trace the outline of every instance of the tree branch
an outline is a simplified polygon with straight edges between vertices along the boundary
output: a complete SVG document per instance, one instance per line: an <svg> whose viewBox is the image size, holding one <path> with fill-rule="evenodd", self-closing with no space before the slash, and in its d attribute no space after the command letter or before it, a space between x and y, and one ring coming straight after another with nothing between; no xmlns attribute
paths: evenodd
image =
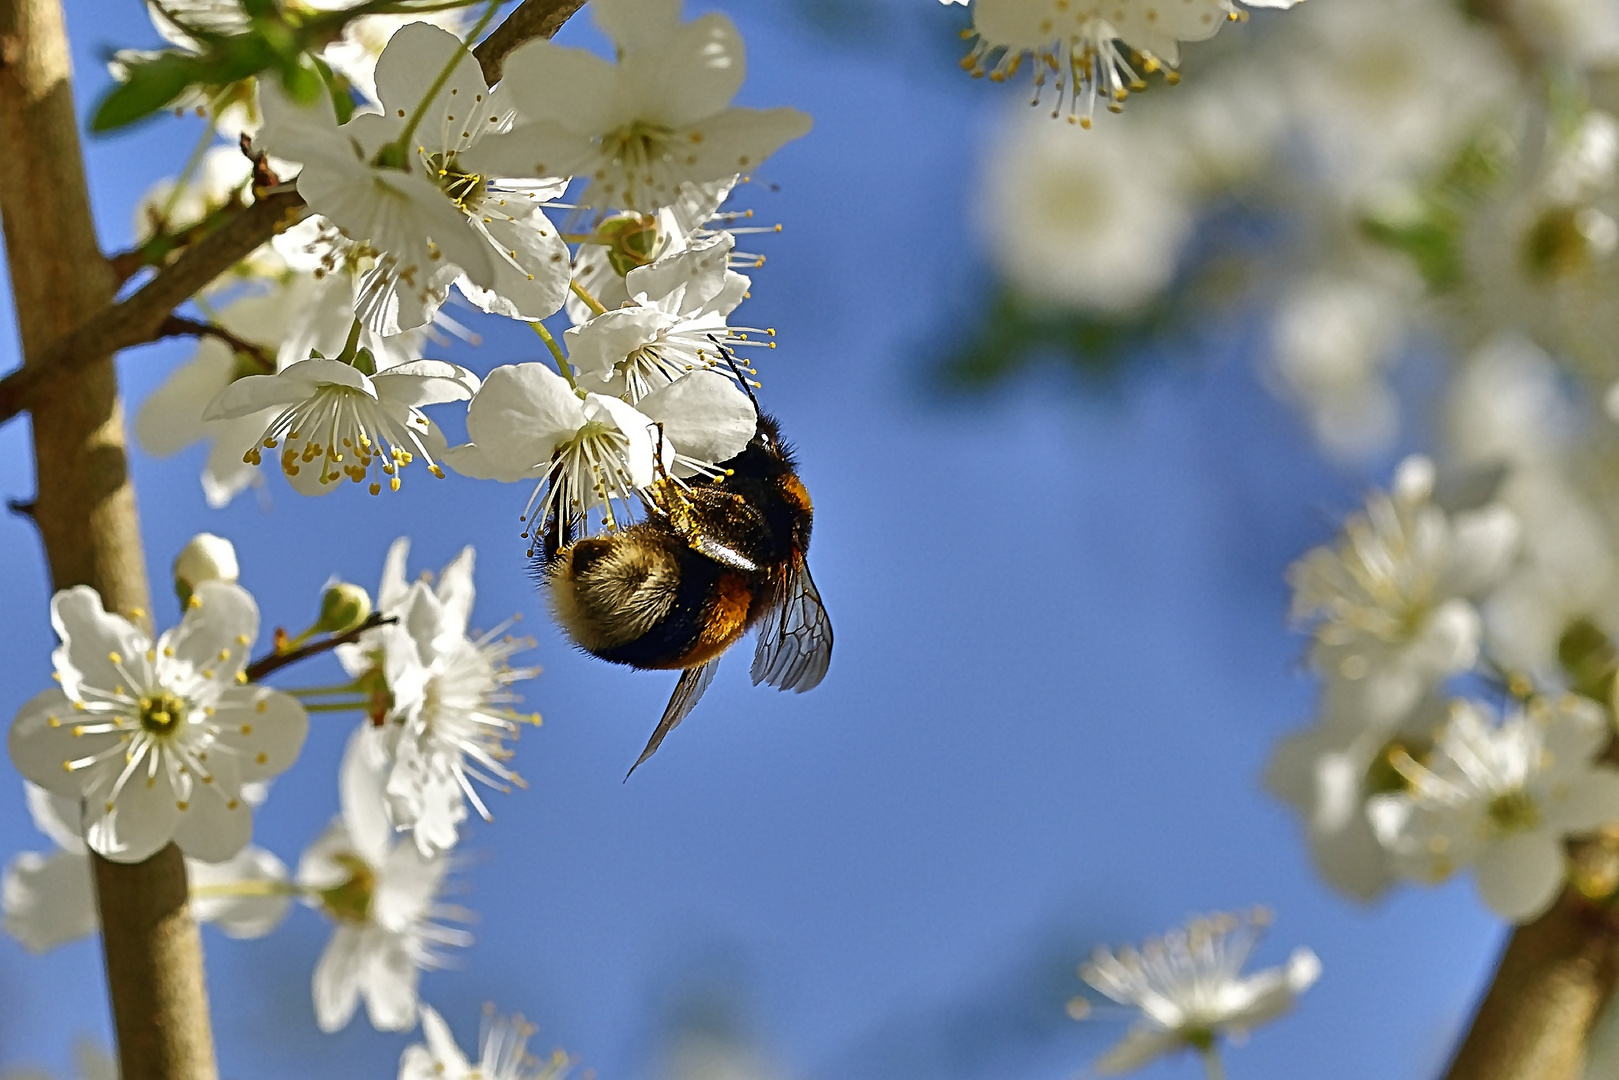
<svg viewBox="0 0 1619 1080"><path fill-rule="evenodd" d="M170 314L159 328L158 337L184 336L211 337L227 345L234 353L247 356L266 374L275 374L277 366L276 357L262 346L245 340L224 327L217 324L190 319Z"/></svg>
<svg viewBox="0 0 1619 1080"><path fill-rule="evenodd" d="M380 626L398 623L398 616L386 616L374 611L359 627L283 652L273 652L251 662L244 671L249 682L258 682L275 671L307 658L333 649L341 645L356 642L365 633Z"/></svg>
<svg viewBox="0 0 1619 1080"><path fill-rule="evenodd" d="M482 69L487 83L492 86L501 78L505 59L520 46L532 40L552 37L569 18L583 6L586 0L523 0L503 22L472 50Z"/></svg>
<svg viewBox="0 0 1619 1080"><path fill-rule="evenodd" d="M84 338L79 355L62 350L61 343L78 339L87 313L106 312L114 297L114 273L101 254L89 206L72 91L68 42L58 0L0 0L0 146L28 167L0 169L0 218L13 273L10 279L27 378L50 383L50 391L31 401L37 497L33 510L56 589L85 583L98 591L106 607L145 622L148 594L134 494L128 478L122 411L109 343ZM216 1072L199 937L187 905L186 869L179 849L171 843L145 862L125 865L94 859L104 957L123 1080L212 1080ZM156 326L181 295L150 322Z"/></svg>
<svg viewBox="0 0 1619 1080"><path fill-rule="evenodd" d="M1549 912L1534 922L1517 928L1503 951L1495 976L1447 1073L1448 1080L1577 1080L1583 1073L1589 1032L1613 994L1619 975L1619 925L1612 911L1585 898L1571 886Z"/></svg>
<svg viewBox="0 0 1619 1080"><path fill-rule="evenodd" d="M37 405L36 397L52 396L48 385L117 350L156 340L173 309L250 253L282 227L300 217L306 204L295 191L284 191L262 197L223 226L195 244L126 299L102 308L99 314L56 341L38 360L0 379L0 424Z"/></svg>

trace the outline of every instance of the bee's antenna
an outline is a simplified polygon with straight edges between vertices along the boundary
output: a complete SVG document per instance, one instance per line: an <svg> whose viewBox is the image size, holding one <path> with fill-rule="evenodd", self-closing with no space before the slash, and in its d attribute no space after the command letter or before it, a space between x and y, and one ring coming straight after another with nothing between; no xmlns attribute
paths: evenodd
<svg viewBox="0 0 1619 1080"><path fill-rule="evenodd" d="M762 409L753 391L752 386L741 369L733 351L720 343L718 339L711 335L710 340L716 347L724 362L731 370L752 402L757 413L762 413Z"/></svg>
<svg viewBox="0 0 1619 1080"><path fill-rule="evenodd" d="M663 480L671 480L664 465L665 431L663 421L654 421L650 426L657 430L655 449L654 468L656 476Z"/></svg>

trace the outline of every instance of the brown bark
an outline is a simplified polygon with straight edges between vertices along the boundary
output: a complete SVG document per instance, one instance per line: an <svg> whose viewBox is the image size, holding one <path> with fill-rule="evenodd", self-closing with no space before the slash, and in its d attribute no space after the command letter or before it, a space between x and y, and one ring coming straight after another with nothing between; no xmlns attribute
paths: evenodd
<svg viewBox="0 0 1619 1080"><path fill-rule="evenodd" d="M71 369L51 359L51 346L111 304L115 280L95 237L82 165L63 16L56 0L0 0L0 142L16 167L0 170L0 207L25 368L48 380L31 401L38 495L33 507L55 588L87 583L99 591L107 607L145 621L148 595L134 495L128 477L121 407L110 349L76 357ZM103 925L103 941L123 1080L213 1080L215 1071L198 933L187 908L185 868L179 851L172 845L143 864L121 865L96 860L96 884Z"/></svg>
<svg viewBox="0 0 1619 1080"><path fill-rule="evenodd" d="M1619 924L1612 913L1586 899L1570 887L1550 911L1534 922L1517 928L1504 949L1496 974L1448 1071L1449 1080L1577 1080L1583 1073L1588 1035L1613 993L1619 976Z"/></svg>
<svg viewBox="0 0 1619 1080"><path fill-rule="evenodd" d="M552 37L569 18L583 6L586 0L523 0L515 10L473 50L488 84L492 86L501 78L505 58L519 46L531 40Z"/></svg>

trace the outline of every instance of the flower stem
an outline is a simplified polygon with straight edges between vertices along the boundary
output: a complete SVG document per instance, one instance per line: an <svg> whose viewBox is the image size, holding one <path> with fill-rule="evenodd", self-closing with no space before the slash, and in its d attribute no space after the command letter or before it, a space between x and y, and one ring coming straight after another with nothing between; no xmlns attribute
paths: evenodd
<svg viewBox="0 0 1619 1080"><path fill-rule="evenodd" d="M380 626L398 622L397 616L385 616L375 611L365 622L351 630L294 648L283 648L255 660L246 667L245 674L249 682L259 681L275 671L307 658L330 650L339 645L355 642L366 632Z"/></svg>
<svg viewBox="0 0 1619 1080"><path fill-rule="evenodd" d="M1226 1076L1216 1043L1212 1043L1207 1047L1199 1051L1205 1071L1207 1080L1226 1080Z"/></svg>
<svg viewBox="0 0 1619 1080"><path fill-rule="evenodd" d="M569 285L572 292L595 314L599 315L606 313L606 308L576 280L570 279Z"/></svg>
<svg viewBox="0 0 1619 1080"><path fill-rule="evenodd" d="M560 373L574 391L578 394L578 387L572 370L565 353L554 337L541 322L536 321L529 324L545 344L555 360Z"/></svg>
<svg viewBox="0 0 1619 1080"><path fill-rule="evenodd" d="M191 898L246 897L300 896L311 894L317 890L291 882L276 880L245 880L241 881L206 885L193 885L190 890Z"/></svg>
<svg viewBox="0 0 1619 1080"><path fill-rule="evenodd" d="M336 702L305 702L301 705L306 712L334 712L355 711L366 712L370 706L370 702L363 698L350 701Z"/></svg>
<svg viewBox="0 0 1619 1080"><path fill-rule="evenodd" d="M393 144L400 159L404 161L416 129L430 104L446 84L456 68L465 59L471 59L462 49L455 54L439 73L407 120L405 127ZM485 12L464 39L463 44L467 49L478 38L493 17L502 0L490 0Z"/></svg>
<svg viewBox="0 0 1619 1080"><path fill-rule="evenodd" d="M341 353L334 359L347 364L353 364L358 354L358 344L362 328L360 320L356 317L350 328Z"/></svg>

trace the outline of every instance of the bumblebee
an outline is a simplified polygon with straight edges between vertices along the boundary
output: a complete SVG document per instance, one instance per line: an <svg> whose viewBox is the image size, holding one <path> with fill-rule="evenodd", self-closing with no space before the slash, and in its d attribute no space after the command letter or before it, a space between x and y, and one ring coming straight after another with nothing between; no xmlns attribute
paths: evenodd
<svg viewBox="0 0 1619 1080"><path fill-rule="evenodd" d="M796 472L791 449L781 442L775 419L760 413L753 438L738 455L720 464L723 476L680 483L661 475L644 497L646 519L616 532L567 543L543 554L541 568L554 618L581 649L605 660L641 669L682 671L675 690L647 745L630 772L653 755L669 732L690 713L711 682L721 655L752 629L759 630L751 671L753 681L800 693L819 684L828 669L833 640L831 625L805 560L814 515L811 500Z"/></svg>

